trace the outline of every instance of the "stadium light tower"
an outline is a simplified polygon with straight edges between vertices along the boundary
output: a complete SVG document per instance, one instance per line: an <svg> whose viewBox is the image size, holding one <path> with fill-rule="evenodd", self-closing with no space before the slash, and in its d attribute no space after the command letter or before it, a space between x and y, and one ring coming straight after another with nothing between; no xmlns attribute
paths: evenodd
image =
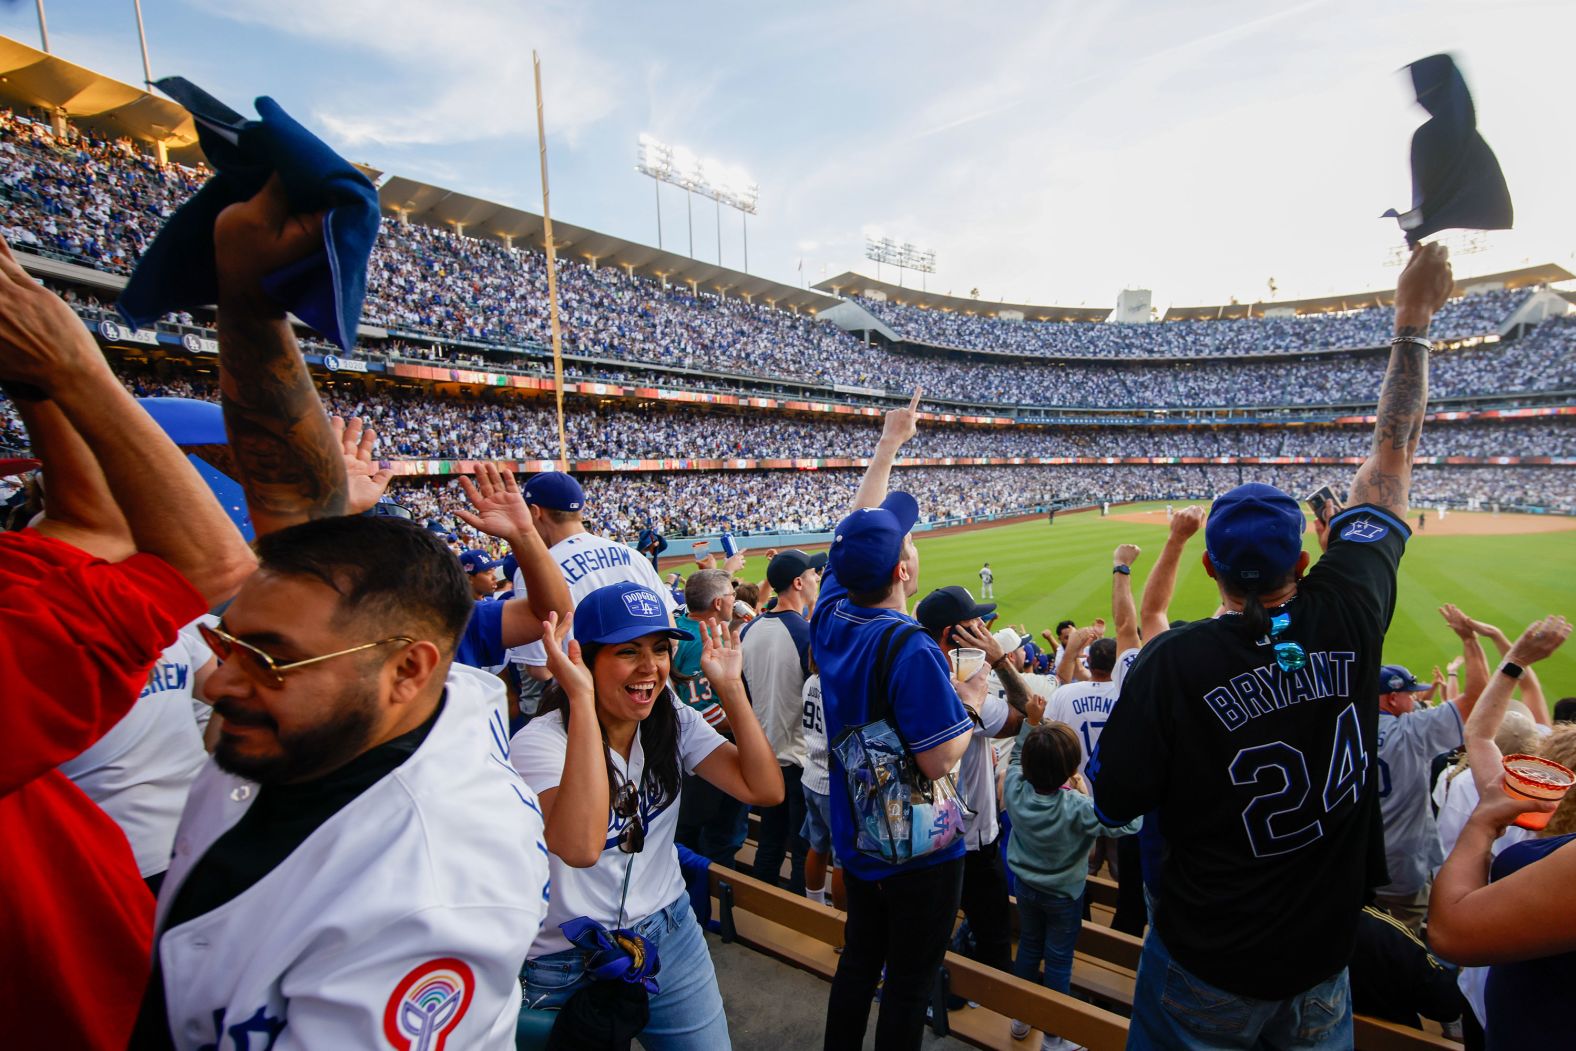
<svg viewBox="0 0 1576 1051"><path fill-rule="evenodd" d="M922 273L922 291L925 281L924 275L934 273L936 268L936 254L934 250L921 250L911 243L905 242L900 244L889 238L866 237L865 258L877 262L877 277L880 281L880 267L883 262L899 268L899 283L902 288L902 272L906 269Z"/></svg>
<svg viewBox="0 0 1576 1051"><path fill-rule="evenodd" d="M725 206L740 211L743 236L744 271L748 272L747 216L757 212L760 188L742 170L723 165L714 160L700 158L691 150L666 144L647 134L642 134L638 139L636 171L653 179L656 196L659 250L662 246L660 184L666 182L684 189L686 196L690 257L694 257L693 226L693 194L715 201L717 215L718 263L721 266L721 208Z"/></svg>

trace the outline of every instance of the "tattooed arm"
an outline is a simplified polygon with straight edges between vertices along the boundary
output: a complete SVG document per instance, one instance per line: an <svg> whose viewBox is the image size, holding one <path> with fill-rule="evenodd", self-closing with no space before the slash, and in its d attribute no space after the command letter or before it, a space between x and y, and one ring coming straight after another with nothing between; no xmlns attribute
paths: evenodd
<svg viewBox="0 0 1576 1051"><path fill-rule="evenodd" d="M1407 514L1413 459L1419 442L1427 399L1428 355L1426 348L1414 342L1394 343L1379 397L1376 427L1370 456L1358 469L1349 491L1348 506L1365 503L1379 506L1401 519ZM1395 301L1396 310L1395 335L1426 337L1431 319L1454 287L1447 249L1439 243L1416 248L1399 280Z"/></svg>
<svg viewBox="0 0 1576 1051"><path fill-rule="evenodd" d="M347 479L340 443L321 404L284 311L261 290L262 276L321 249L321 215L292 215L277 175L252 200L226 208L216 223L215 240L219 282L220 389L230 447L258 536L304 521L346 513Z"/></svg>

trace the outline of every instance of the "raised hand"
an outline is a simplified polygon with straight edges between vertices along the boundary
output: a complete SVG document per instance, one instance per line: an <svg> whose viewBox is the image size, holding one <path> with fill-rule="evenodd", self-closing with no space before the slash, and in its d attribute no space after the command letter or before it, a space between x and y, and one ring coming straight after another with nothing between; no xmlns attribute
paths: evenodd
<svg viewBox="0 0 1576 1051"><path fill-rule="evenodd" d="M592 674L584 662L579 642L570 640L566 650L563 640L568 636L573 618L572 613L562 619L555 612L549 614L543 624L542 642L545 652L547 669L573 703L594 703L595 691Z"/></svg>
<svg viewBox="0 0 1576 1051"><path fill-rule="evenodd" d="M1205 508L1195 505L1191 505L1174 514L1170 526L1170 536L1179 540L1186 540L1195 534L1203 524L1206 516Z"/></svg>
<svg viewBox="0 0 1576 1051"><path fill-rule="evenodd" d="M966 622L953 627L953 639L964 645L980 649L985 653L986 666L992 666L1004 656L1005 652L992 633L984 625Z"/></svg>
<svg viewBox="0 0 1576 1051"><path fill-rule="evenodd" d="M222 295L231 302L242 301L249 307L283 318L284 308L272 302L262 290L262 277L323 249L322 224L325 213L293 214L282 182L276 173L252 199L227 206L218 216L214 227L215 261Z"/></svg>
<svg viewBox="0 0 1576 1051"><path fill-rule="evenodd" d="M1415 246L1407 264L1399 278L1395 299L1397 329L1419 326L1426 330L1429 321L1448 298L1455 285L1447 247L1441 243Z"/></svg>
<svg viewBox="0 0 1576 1051"><path fill-rule="evenodd" d="M891 410L885 415L880 442L894 448L900 447L913 437L917 431L918 407L922 392L922 388L916 388L908 406Z"/></svg>
<svg viewBox="0 0 1576 1051"><path fill-rule="evenodd" d="M730 625L700 621L699 625L702 644L701 667L708 681L715 687L719 684L732 682L742 684L742 654L736 634Z"/></svg>
<svg viewBox="0 0 1576 1051"><path fill-rule="evenodd" d="M512 472L500 471L494 463L483 462L478 465L475 482L461 475L461 488L475 512L458 509L454 512L456 517L469 526L488 535L509 541L535 532L535 525Z"/></svg>
<svg viewBox="0 0 1576 1051"><path fill-rule="evenodd" d="M1131 567L1136 561L1142 550L1136 545L1129 543L1125 543L1117 546L1113 554L1113 563Z"/></svg>
<svg viewBox="0 0 1576 1051"><path fill-rule="evenodd" d="M346 514L359 514L373 507L386 491L393 476L392 466L389 461L373 461L372 456L377 442L377 432L358 417L346 419L336 415L330 418L330 426L340 443L343 451L347 481Z"/></svg>
<svg viewBox="0 0 1576 1051"><path fill-rule="evenodd" d="M738 551L734 555L727 558L723 564L723 568L733 575L737 575L742 569L746 560L746 554L742 551Z"/></svg>
<svg viewBox="0 0 1576 1051"><path fill-rule="evenodd" d="M1106 631L1106 621L1102 618L1096 618L1088 630L1096 632L1089 641L1092 642L1104 636Z"/></svg>
<svg viewBox="0 0 1576 1051"><path fill-rule="evenodd" d="M1473 621L1455 605L1447 603L1439 608L1439 612L1453 632L1464 640L1473 638L1476 633Z"/></svg>
<svg viewBox="0 0 1576 1051"><path fill-rule="evenodd" d="M0 381L11 384L17 396L46 396L63 385L72 383L88 369L109 369L86 327L63 299L34 280L16 261L5 242L0 239Z"/></svg>
<svg viewBox="0 0 1576 1051"><path fill-rule="evenodd" d="M1562 616L1554 615L1532 623L1512 645L1507 656L1508 661L1524 667L1548 657L1564 643L1571 633L1571 624Z"/></svg>
<svg viewBox="0 0 1576 1051"><path fill-rule="evenodd" d="M1039 726L1043 721L1048 701L1044 697L1036 693L1031 696L1025 706L1025 719L1030 725Z"/></svg>

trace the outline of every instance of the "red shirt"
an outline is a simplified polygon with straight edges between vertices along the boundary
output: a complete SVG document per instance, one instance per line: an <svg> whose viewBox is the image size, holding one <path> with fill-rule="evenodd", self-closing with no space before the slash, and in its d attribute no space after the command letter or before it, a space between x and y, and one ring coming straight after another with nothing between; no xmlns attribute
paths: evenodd
<svg viewBox="0 0 1576 1051"><path fill-rule="evenodd" d="M120 827L55 767L91 745L131 709L157 656L174 640L179 627L207 611L206 601L171 565L147 553L111 564L30 529L0 534L0 812L0 842L8 845L0 883L0 1002L9 1018L4 1027L7 1046L121 1050L127 1042L150 967L153 901Z"/></svg>

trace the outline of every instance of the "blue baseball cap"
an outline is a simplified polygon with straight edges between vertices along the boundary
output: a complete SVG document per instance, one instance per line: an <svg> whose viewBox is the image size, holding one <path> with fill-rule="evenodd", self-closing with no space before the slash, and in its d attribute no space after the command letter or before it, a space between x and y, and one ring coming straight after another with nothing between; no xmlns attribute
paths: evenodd
<svg viewBox="0 0 1576 1051"><path fill-rule="evenodd" d="M456 541L458 538L457 534L451 530L443 523L439 520L435 519L429 519L426 523L426 529L434 533L446 541Z"/></svg>
<svg viewBox="0 0 1576 1051"><path fill-rule="evenodd" d="M1302 551L1301 537L1307 526L1301 507L1293 497L1275 487L1260 483L1250 483L1231 489L1213 502L1205 527L1206 549L1220 579L1228 585L1246 586L1251 591L1261 582L1284 574L1295 565Z"/></svg>
<svg viewBox="0 0 1576 1051"><path fill-rule="evenodd" d="M567 473L556 471L538 473L531 477L522 488L522 495L527 504L560 511L578 511L582 509L585 501L583 489L577 481Z"/></svg>
<svg viewBox="0 0 1576 1051"><path fill-rule="evenodd" d="M501 562L501 567L506 581L512 583L519 567L517 558L512 553L505 555Z"/></svg>
<svg viewBox="0 0 1576 1051"><path fill-rule="evenodd" d="M673 639L692 641L697 637L688 630L671 626L668 621L668 605L652 590L637 583L626 581L598 588L581 600L575 608L573 627L575 638L582 643L619 643L654 634L661 634Z"/></svg>
<svg viewBox="0 0 1576 1051"><path fill-rule="evenodd" d="M480 549L469 549L462 552L458 557L465 571L469 575L485 572L489 572L502 564L502 560L493 560L489 553Z"/></svg>
<svg viewBox="0 0 1576 1051"><path fill-rule="evenodd" d="M1383 665L1379 672L1379 694L1399 692L1426 692L1433 687L1420 683L1406 667L1401 665Z"/></svg>
<svg viewBox="0 0 1576 1051"><path fill-rule="evenodd" d="M911 531L919 516L917 500L905 492L892 490L878 508L859 508L838 523L830 550L828 563L839 582L852 591L873 591L887 587L902 556L903 540Z"/></svg>

